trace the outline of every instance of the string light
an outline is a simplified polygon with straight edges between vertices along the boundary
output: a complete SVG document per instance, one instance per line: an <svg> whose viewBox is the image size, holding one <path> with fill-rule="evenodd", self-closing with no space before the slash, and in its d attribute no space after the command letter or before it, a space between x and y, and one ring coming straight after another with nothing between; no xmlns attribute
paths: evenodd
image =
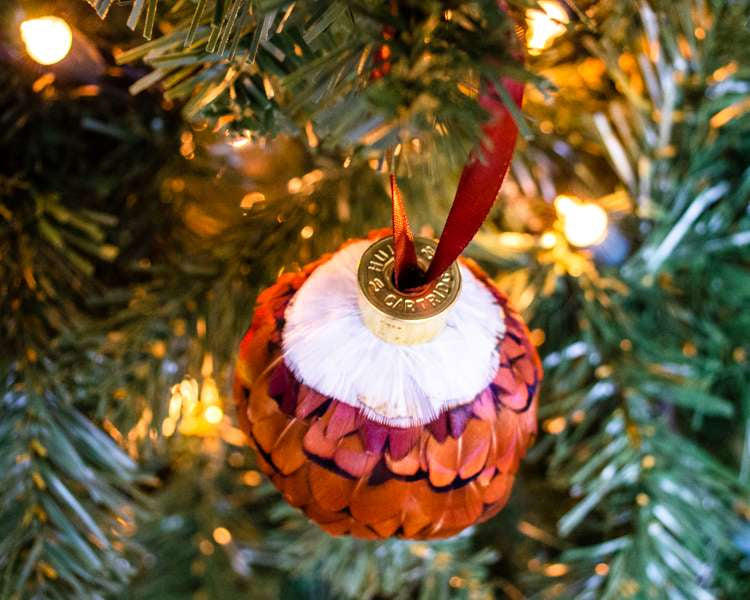
<svg viewBox="0 0 750 600"><path fill-rule="evenodd" d="M540 0L538 4L540 8L529 9L526 13L526 20L528 27L526 35L527 47L531 55L539 55L544 50L550 47L553 41L565 32L569 17L564 7L555 0Z"/></svg>
<svg viewBox="0 0 750 600"><path fill-rule="evenodd" d="M231 534L227 528L223 527L218 527L213 530L213 537L216 543L223 545L229 544L231 542L232 538Z"/></svg>
<svg viewBox="0 0 750 600"><path fill-rule="evenodd" d="M545 566L544 570L544 574L550 577L559 577L565 575L569 571L569 567L565 564L561 563L552 563Z"/></svg>
<svg viewBox="0 0 750 600"><path fill-rule="evenodd" d="M599 205L591 202L587 202L568 196L562 195L555 198L555 208L558 216L562 223L563 233L570 244L583 248L593 246L602 242L607 237L608 219L606 211Z"/></svg>
<svg viewBox="0 0 750 600"><path fill-rule="evenodd" d="M251 138L244 136L239 136L234 138L229 141L229 145L236 150L239 150L251 144Z"/></svg>
<svg viewBox="0 0 750 600"><path fill-rule="evenodd" d="M202 384L191 377L185 377L182 381L171 388L171 397L168 404L168 416L162 421L162 434L168 438L178 431L184 435L201 436L209 436L217 434L217 427L223 420L224 414L222 409L220 396L217 384L211 375L213 367L213 361L209 354L205 356L201 372L203 379Z"/></svg>
<svg viewBox="0 0 750 600"><path fill-rule="evenodd" d="M223 413L222 409L217 406L210 406L205 409L204 413L204 417L207 422L213 424L217 424L221 421L223 417Z"/></svg>
<svg viewBox="0 0 750 600"><path fill-rule="evenodd" d="M20 35L28 54L33 60L42 65L52 65L61 61L68 55L72 46L72 31L70 27L63 19L52 15L23 21L20 25Z"/></svg>
<svg viewBox="0 0 750 600"><path fill-rule="evenodd" d="M245 210L249 210L253 208L256 204L266 201L265 195L261 192L255 191L254 192L250 192L244 195L240 203L240 207Z"/></svg>

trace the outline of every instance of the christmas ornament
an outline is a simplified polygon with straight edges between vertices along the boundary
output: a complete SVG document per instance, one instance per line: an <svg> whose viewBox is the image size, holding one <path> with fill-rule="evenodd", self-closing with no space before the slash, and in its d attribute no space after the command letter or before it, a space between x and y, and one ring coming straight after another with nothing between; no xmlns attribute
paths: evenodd
<svg viewBox="0 0 750 600"><path fill-rule="evenodd" d="M476 264L458 257L481 225L495 199L513 151L517 128L492 85L479 100L491 115L480 154L465 167L440 242L413 237L395 178L392 174L393 232L372 232L367 240L355 240L297 273L285 274L260 295L251 326L241 344L234 389L240 424L257 452L259 464L290 504L300 508L327 532L367 538L403 537L424 539L450 536L497 513L507 503L519 462L536 434L536 401L542 368L523 322ZM520 104L522 85L504 80L507 94Z"/></svg>
<svg viewBox="0 0 750 600"><path fill-rule="evenodd" d="M392 241L377 231L371 238L381 238L373 254L370 240L356 240L296 273L285 274L260 295L251 327L241 345L234 391L240 423L257 450L259 464L290 504L298 507L330 534L348 534L365 538L381 538L396 535L409 538L443 538L496 514L508 500L519 461L536 433L536 397L542 368L521 318L508 307L507 300L472 261L463 260L434 286L415 294L400 293L386 277L394 262ZM406 340L426 337L421 317L407 321L405 330L391 331L389 323L403 315L420 316L423 309L430 319L445 319L443 326L428 325L426 329L440 329L430 340L407 346ZM368 327L361 318L360 306L377 287L379 294L368 310L383 316ZM382 276L356 279L361 256L368 255ZM434 250L430 240L418 239L416 248Z"/></svg>

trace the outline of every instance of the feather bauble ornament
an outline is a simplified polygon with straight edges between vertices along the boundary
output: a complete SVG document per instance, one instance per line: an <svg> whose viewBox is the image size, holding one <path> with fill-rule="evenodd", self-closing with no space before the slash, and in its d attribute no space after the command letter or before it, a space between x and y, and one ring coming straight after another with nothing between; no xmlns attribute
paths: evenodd
<svg viewBox="0 0 750 600"><path fill-rule="evenodd" d="M234 389L240 424L257 452L259 464L290 504L300 508L328 533L374 539L395 536L418 539L444 538L495 515L507 503L520 460L535 437L537 393L543 370L524 323L477 265L462 258L429 288L399 295L392 282L393 249L388 238L373 249L370 244L386 234L374 231L369 240L355 240L297 272L284 274L259 296L252 323L241 344ZM429 259L435 244L421 238L415 244L420 258Z"/></svg>

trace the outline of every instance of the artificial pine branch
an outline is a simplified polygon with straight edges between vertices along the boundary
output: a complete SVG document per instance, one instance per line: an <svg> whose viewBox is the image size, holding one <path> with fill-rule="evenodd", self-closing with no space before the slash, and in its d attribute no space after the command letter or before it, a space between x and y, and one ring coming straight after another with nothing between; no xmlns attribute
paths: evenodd
<svg viewBox="0 0 750 600"><path fill-rule="evenodd" d="M59 384L50 380L43 369L29 364L21 373L4 373L0 401L3 418L0 430L0 462L3 474L0 483L5 491L0 506L0 521L3 530L0 548L1 597L30 597L35 595L88 598L121 593L133 572L131 559L134 549L128 538L135 523L138 473L135 463L107 436L71 406L68 398L58 398Z"/></svg>
<svg viewBox="0 0 750 600"><path fill-rule="evenodd" d="M541 411L554 438L543 441L537 455L550 446L549 482L568 490L574 499L558 523L558 533L574 545L541 571L555 578L544 589L555 596L583 598L659 597L670 596L702 598L738 594L742 584L725 570L742 556L736 541L744 528L748 489L733 466L739 457L711 437L709 425L721 420L726 428L744 410L745 375L737 379L734 361L745 362L746 324L740 309L748 276L746 241L748 191L744 134L750 122L740 107L750 89L742 72L733 75L734 51L727 51L720 38L744 39L747 31L735 29L737 5L723 2L712 6L686 1L677 3L637 2L639 19L632 19L631 9L601 2L587 13L591 20L580 32L584 45L610 78L617 91L590 114L582 113L571 127L590 134L607 155L613 177L630 193L639 221L640 246L618 271L568 256L537 250L537 261L567 263L573 277L553 284L532 274L525 276L539 324L547 331L546 384L548 401ZM552 335L555 319L545 314L571 297L581 299L569 306L566 317L579 327ZM567 98L562 85L557 110L564 115L578 104L597 106L596 96ZM580 146L569 151L582 172L594 159ZM570 48L547 72L553 79L569 58ZM593 93L607 86L606 80L587 85ZM721 254L704 252L711 247L722 248ZM710 284L696 273L710 273ZM746 437L744 420L737 434Z"/></svg>
<svg viewBox="0 0 750 600"><path fill-rule="evenodd" d="M306 137L312 147L318 146L381 158L387 149L401 144L407 153L422 152L424 157L447 156L454 166L463 162L479 135L479 127L487 115L476 102L480 80L496 81L502 74L527 80L529 76L513 57L515 44L510 18L491 0L468 4L460 2L404 2L390 5L379 2L292 2L252 4L237 0L225 3L175 4L166 17L171 26L168 34L118 55L118 61L124 64L143 59L154 70L133 86L133 93L159 83L169 98L187 101L184 110L188 118L201 117L239 134L274 135L283 132Z"/></svg>

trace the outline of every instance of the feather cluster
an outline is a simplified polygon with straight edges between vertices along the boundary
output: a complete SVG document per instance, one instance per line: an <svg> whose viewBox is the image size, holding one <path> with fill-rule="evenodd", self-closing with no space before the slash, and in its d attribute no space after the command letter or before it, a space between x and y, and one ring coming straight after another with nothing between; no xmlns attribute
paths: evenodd
<svg viewBox="0 0 750 600"><path fill-rule="evenodd" d="M536 405L541 372L539 359L521 319L507 305L507 300L475 265L464 260L462 267L492 296L491 313L484 318L487 324L500 315L503 333L495 338L493 373L486 385L460 402L454 396L431 420L401 425L375 418L367 407L331 396L301 380L284 355L287 316L292 301L299 306L301 289L332 257L328 256L296 273L283 275L260 295L251 326L242 342L236 372L234 391L240 424L256 450L259 464L290 504L297 506L329 533L374 539L395 536L419 539L447 537L496 514L507 502L519 462L536 434ZM349 348L348 353L358 354L361 362L368 362L367 349ZM331 358L320 355L321 362Z"/></svg>

